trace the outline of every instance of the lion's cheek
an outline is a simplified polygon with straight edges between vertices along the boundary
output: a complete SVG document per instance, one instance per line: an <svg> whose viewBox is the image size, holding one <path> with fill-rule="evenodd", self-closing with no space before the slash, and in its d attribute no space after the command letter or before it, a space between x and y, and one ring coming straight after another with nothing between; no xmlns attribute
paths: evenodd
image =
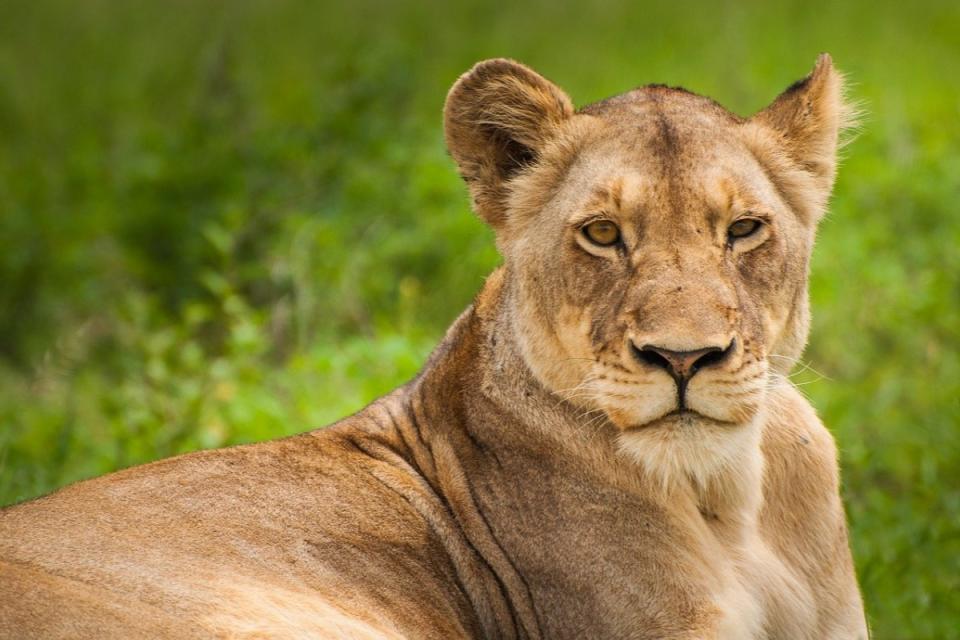
<svg viewBox="0 0 960 640"><path fill-rule="evenodd" d="M687 396L687 405L691 410L718 421L726 423L739 424L744 424L754 419L762 407L766 391L765 384L752 385L748 388L735 390L728 387L713 387L704 385L688 389Z"/></svg>
<svg viewBox="0 0 960 640"><path fill-rule="evenodd" d="M577 396L583 396L584 384L589 380L594 359L590 347L589 337L590 323L588 310L561 305L553 314L542 302L535 305L535 313L521 312L513 315L513 327L522 356L536 379L546 388L564 398L573 399ZM524 306L533 307L528 299Z"/></svg>
<svg viewBox="0 0 960 640"><path fill-rule="evenodd" d="M640 428L668 414L676 409L676 392L672 381L668 384L647 386L630 394L625 394L622 389L605 389L602 381L596 381L594 385L598 405L616 427L625 431Z"/></svg>

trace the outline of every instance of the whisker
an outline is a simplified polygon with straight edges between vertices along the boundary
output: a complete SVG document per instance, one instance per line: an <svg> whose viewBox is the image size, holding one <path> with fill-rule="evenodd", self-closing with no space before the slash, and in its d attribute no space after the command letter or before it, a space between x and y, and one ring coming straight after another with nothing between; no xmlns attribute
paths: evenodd
<svg viewBox="0 0 960 640"><path fill-rule="evenodd" d="M831 380L831 378L813 367L811 361L803 361L799 359L776 354L770 354L767 358L777 358L786 361L795 366L800 365L800 369L795 371L791 371L787 377L791 378L809 371L820 377L818 379L822 379Z"/></svg>
<svg viewBox="0 0 960 640"><path fill-rule="evenodd" d="M590 387L596 380L595 374L590 374L582 381L570 388L558 390L553 393L559 397L558 401L553 408L555 410L562 404L579 397L589 397L595 392Z"/></svg>
<svg viewBox="0 0 960 640"><path fill-rule="evenodd" d="M588 432L587 444L591 443L600 434L600 427L606 419L606 414L600 411L597 415L582 425L582 429Z"/></svg>
<svg viewBox="0 0 960 640"><path fill-rule="evenodd" d="M588 381L584 381L574 387L567 389L554 392L554 394L559 396L562 400L568 400L580 395L593 392L592 390L586 386Z"/></svg>

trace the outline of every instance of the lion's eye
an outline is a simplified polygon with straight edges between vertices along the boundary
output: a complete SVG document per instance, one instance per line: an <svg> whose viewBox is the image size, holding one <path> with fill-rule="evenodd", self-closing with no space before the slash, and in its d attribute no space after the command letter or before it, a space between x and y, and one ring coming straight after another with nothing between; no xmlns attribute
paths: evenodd
<svg viewBox="0 0 960 640"><path fill-rule="evenodd" d="M728 229L728 239L733 240L747 237L758 231L762 225L759 219L751 218L741 218L730 225Z"/></svg>
<svg viewBox="0 0 960 640"><path fill-rule="evenodd" d="M608 220L598 220L588 224L583 227L582 231L586 238L596 245L603 246L610 246L616 243L620 240L620 231L616 224Z"/></svg>

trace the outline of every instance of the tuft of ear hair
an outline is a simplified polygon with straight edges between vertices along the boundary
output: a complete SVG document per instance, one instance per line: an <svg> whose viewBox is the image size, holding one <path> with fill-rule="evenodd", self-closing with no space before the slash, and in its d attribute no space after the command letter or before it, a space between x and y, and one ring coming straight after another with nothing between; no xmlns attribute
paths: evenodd
<svg viewBox="0 0 960 640"><path fill-rule="evenodd" d="M540 153L562 122L573 115L574 109L570 98L555 85L524 65L508 59L494 59L481 62L459 78L448 94L444 110L445 135L447 146L471 192L475 211L495 229L504 223L508 183L519 171L536 161Z"/></svg>
<svg viewBox="0 0 960 640"><path fill-rule="evenodd" d="M813 200L823 206L832 188L836 173L838 149L846 143L844 134L853 130L858 124L859 110L845 98L843 76L834 68L830 54L823 53L818 58L814 68L808 76L792 85L776 98L774 102L750 119L775 135L777 145L791 163L812 179Z"/></svg>

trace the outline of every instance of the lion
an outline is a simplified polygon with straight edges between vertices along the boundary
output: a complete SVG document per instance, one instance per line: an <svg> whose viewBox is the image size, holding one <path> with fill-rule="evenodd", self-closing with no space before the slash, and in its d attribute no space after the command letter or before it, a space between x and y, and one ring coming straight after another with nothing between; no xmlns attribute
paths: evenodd
<svg viewBox="0 0 960 640"><path fill-rule="evenodd" d="M840 74L825 53L810 74L749 119L737 117L711 100L678 88L651 84L576 110L565 92L526 66L504 58L480 62L456 81L445 102L444 121L447 146L469 188L474 211L493 228L503 260L412 381L330 427L271 442L188 454L86 481L0 512L0 635L4 638L607 638L624 639L867 638L867 626L850 553L833 439L787 376L806 343L809 324L807 273L814 235L834 183L840 135L851 122Z"/></svg>

